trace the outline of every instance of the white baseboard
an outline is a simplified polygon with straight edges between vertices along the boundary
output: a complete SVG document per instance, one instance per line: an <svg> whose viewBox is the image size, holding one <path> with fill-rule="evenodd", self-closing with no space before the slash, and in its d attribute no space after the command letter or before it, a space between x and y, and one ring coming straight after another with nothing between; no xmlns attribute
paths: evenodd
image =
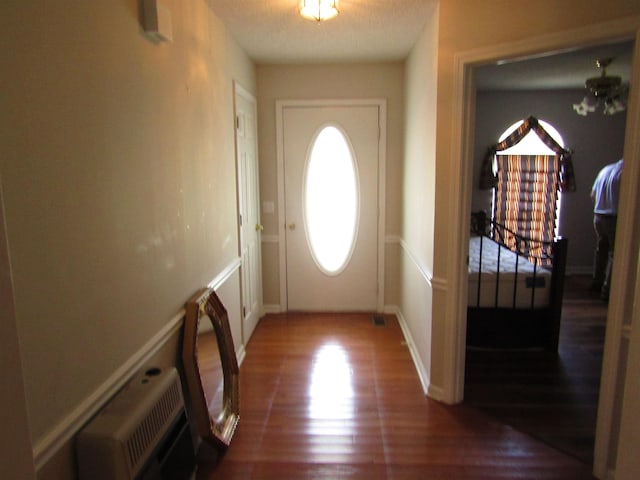
<svg viewBox="0 0 640 480"><path fill-rule="evenodd" d="M428 388L428 392L427 393L429 397L440 402L446 403L448 402L445 402L444 390L440 387L433 385L435 384L430 384Z"/></svg>
<svg viewBox="0 0 640 480"><path fill-rule="evenodd" d="M430 392L434 388L429 385L429 377L426 369L418 353L415 348L415 342L414 342L405 320L398 306L385 306L384 312L388 314L395 314L401 328L419 378L423 391L427 395L432 396Z"/></svg>
<svg viewBox="0 0 640 480"><path fill-rule="evenodd" d="M282 313L283 311L282 307L278 304L266 304L264 305L263 306L263 310L265 314L275 314Z"/></svg>

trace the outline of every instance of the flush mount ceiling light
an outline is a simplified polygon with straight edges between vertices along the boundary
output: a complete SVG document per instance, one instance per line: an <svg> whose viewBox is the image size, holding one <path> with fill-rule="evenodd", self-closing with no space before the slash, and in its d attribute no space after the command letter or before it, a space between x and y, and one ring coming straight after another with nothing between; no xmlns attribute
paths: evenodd
<svg viewBox="0 0 640 480"><path fill-rule="evenodd" d="M581 103L573 105L573 109L581 116L585 116L589 113L595 112L597 107L603 104L603 113L606 115L611 115L625 110L625 98L628 92L628 85L623 85L620 76L607 76L606 69L611 63L613 59L609 58L596 60L596 66L602 70L601 75L597 77L588 78L585 83L585 87L589 92L583 99Z"/></svg>
<svg viewBox="0 0 640 480"><path fill-rule="evenodd" d="M338 4L338 0L302 0L300 4L300 15L305 18L319 22L331 19L339 14Z"/></svg>

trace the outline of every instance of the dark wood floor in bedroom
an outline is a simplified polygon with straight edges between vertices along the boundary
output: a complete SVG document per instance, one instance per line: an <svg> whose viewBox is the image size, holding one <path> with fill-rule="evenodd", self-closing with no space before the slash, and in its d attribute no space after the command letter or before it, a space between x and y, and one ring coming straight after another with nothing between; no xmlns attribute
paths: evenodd
<svg viewBox="0 0 640 480"><path fill-rule="evenodd" d="M542 352L507 352L467 351L465 391L465 403L570 455L589 465L593 463L593 448L607 309L607 304L599 299L598 295L588 292L590 276L571 276L566 279L561 328L559 355L555 356Z"/></svg>

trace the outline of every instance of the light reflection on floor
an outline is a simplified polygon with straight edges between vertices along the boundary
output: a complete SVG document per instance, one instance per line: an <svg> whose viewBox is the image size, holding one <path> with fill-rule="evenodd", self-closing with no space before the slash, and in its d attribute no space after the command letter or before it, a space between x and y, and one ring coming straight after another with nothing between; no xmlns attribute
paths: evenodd
<svg viewBox="0 0 640 480"><path fill-rule="evenodd" d="M329 343L321 346L314 356L309 386L309 414L310 422L307 430L310 435L316 435L329 440L310 445L311 453L320 456L332 453L347 456L351 453L351 448L344 448L353 443L355 433L353 424L355 413L353 378L353 370L346 351L340 344Z"/></svg>

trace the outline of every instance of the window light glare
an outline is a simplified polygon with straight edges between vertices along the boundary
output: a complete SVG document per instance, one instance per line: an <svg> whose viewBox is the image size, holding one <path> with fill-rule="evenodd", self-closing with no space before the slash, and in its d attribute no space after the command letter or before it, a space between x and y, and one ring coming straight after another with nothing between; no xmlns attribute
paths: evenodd
<svg viewBox="0 0 640 480"><path fill-rule="evenodd" d="M323 129L315 140L308 160L304 190L305 226L313 258L324 273L331 275L338 275L348 262L354 246L359 210L358 204L357 175L353 158L347 140L341 131L329 125Z"/></svg>
<svg viewBox="0 0 640 480"><path fill-rule="evenodd" d="M337 0L303 0L300 5L300 9L299 11L301 16L308 19L317 21L318 22L328 20L337 16L339 12Z"/></svg>

